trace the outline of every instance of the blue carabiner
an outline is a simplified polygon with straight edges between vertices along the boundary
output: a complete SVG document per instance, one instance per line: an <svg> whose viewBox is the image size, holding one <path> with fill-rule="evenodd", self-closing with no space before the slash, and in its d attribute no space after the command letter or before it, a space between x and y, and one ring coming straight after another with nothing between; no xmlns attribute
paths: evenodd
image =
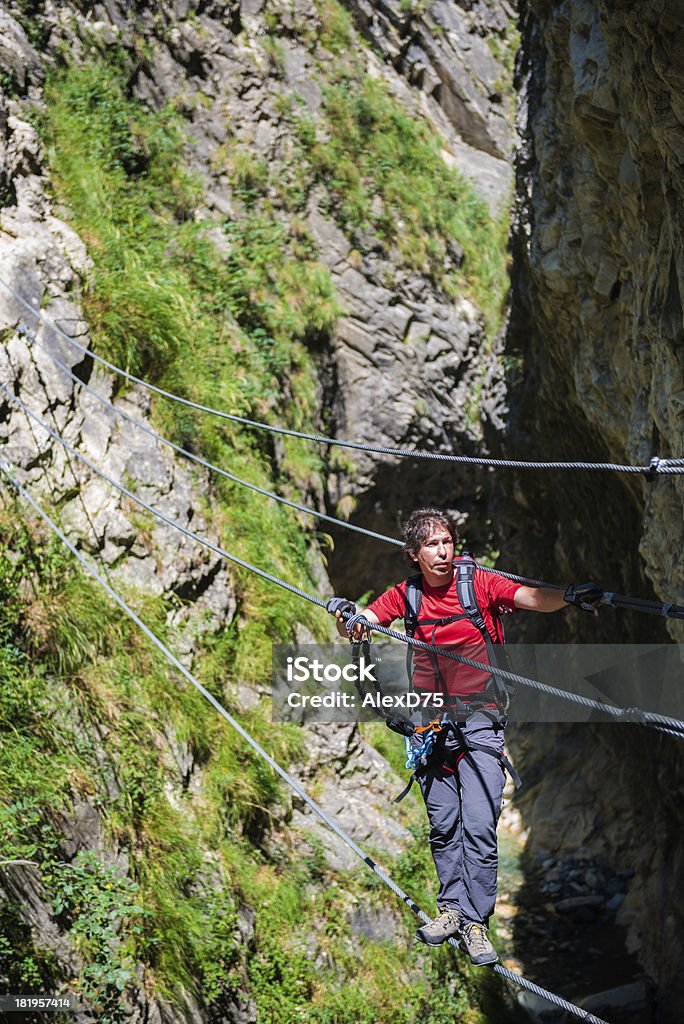
<svg viewBox="0 0 684 1024"><path fill-rule="evenodd" d="M414 746L409 737L405 737L406 749L406 768L413 771L420 765L425 766L431 754L435 744L437 734L448 721L448 716L445 714L439 722L439 729L436 729L434 723L426 731L420 746Z"/></svg>

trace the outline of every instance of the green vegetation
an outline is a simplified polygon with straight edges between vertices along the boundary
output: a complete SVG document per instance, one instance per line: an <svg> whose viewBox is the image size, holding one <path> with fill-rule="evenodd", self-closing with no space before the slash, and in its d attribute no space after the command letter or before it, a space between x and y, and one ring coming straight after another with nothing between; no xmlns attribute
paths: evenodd
<svg viewBox="0 0 684 1024"><path fill-rule="evenodd" d="M355 1024L359 1021L443 1022L448 1011L476 1024L480 1014L467 1008L474 995L472 977L450 954L425 963L426 975L407 963L403 940L378 942L351 933L351 914L359 901L394 921L390 934L415 928L413 916L401 913L369 872L330 876L314 836L292 861L284 849L263 846L273 819L287 810L288 797L270 771L196 693L170 676L164 662L123 615L106 608L100 591L69 564L59 544L34 523L23 527L18 505L2 513L0 564L0 654L5 672L0 721L3 850L8 857L31 857L71 947L84 960L75 988L98 1009L99 1019L109 1024L126 1020L126 993L138 964L144 964L146 984L163 997L179 1000L182 992L201 992L204 1002L218 1006L249 983L264 1024L304 1020L322 1024ZM0 915L0 961L23 991L39 991L60 977L50 952L33 941L9 906ZM65 824L80 800L99 807L106 849L123 851L127 872L87 849L65 862L63 850ZM422 903L435 894L428 848L419 829L416 841L396 863L396 876ZM261 713L243 717L244 724L283 762L301 756L301 733L293 727L275 730ZM242 900L256 909L255 948L247 964L237 925ZM184 789L174 747L203 774L202 790L194 794ZM145 600L145 618L172 645L163 602ZM447 982L455 976L463 978L457 994ZM387 987L386 977L401 978L401 985Z"/></svg>
<svg viewBox="0 0 684 1024"><path fill-rule="evenodd" d="M0 512L0 833L5 858L31 858L72 953L82 960L76 986L106 1024L127 1018L127 994L133 986L178 1003L196 997L218 1015L245 991L256 1000L260 1024L414 1024L478 1023L473 975L445 949L418 962L405 948L416 920L394 902L371 873L330 875L316 835L292 852L284 828L291 802L276 776L183 680L76 568L70 555L16 504ZM203 191L181 160L187 127L172 106L154 114L129 95L130 60L123 52L53 69L46 86L46 107L37 122L49 159L57 204L86 243L92 265L82 296L97 351L132 371L196 402L306 430L314 423L316 396L313 357L340 313L328 270L320 263L303 215L312 185L325 185L332 214L346 230L372 230L407 266L429 274L450 296L470 292L495 324L504 283L502 236L468 186L445 167L434 139L361 70L348 14L332 0L323 0L319 26L305 26L325 84L321 123L306 118L297 103L281 98L279 109L295 130L297 151L282 175L230 137L214 159L232 182L235 216L221 223L196 221ZM232 683L266 683L272 641L289 639L299 622L317 634L321 618L297 598L236 571L239 610L229 630L199 641L194 668L205 685L231 708ZM275 470L270 441L233 425L155 399L151 417L163 434L262 487L305 490L318 482L319 455L295 440L284 440ZM312 591L308 555L310 537L293 513L215 479L201 509L228 550ZM54 956L7 905L0 912L0 970L18 992L52 989L63 979ZM434 902L434 877L424 833L413 823L414 840L395 864L398 880L427 908ZM301 731L269 724L267 709L259 707L239 718L282 764L303 758ZM133 592L129 597L145 621L174 648L170 603ZM67 852L71 819L85 802L98 809L101 831L85 849ZM360 904L387 917L389 940L379 943L353 931L354 910ZM263 50L272 72L283 70L277 17L272 14ZM384 728L367 728L372 741L399 769L404 753ZM150 531L147 517L136 512L142 538ZM245 905L255 913L253 940Z"/></svg>
<svg viewBox="0 0 684 1024"><path fill-rule="evenodd" d="M345 75L324 90L324 134L306 114L295 119L311 178L325 184L331 199L331 211L343 227L369 229L389 246L395 247L405 265L433 277L451 298L457 298L466 288L487 315L490 327L496 324L506 284L505 227L494 223L486 205L459 173L445 166L438 143L421 122L406 115L379 82L365 76L361 81Z"/></svg>
<svg viewBox="0 0 684 1024"><path fill-rule="evenodd" d="M53 908L57 916L68 919L71 924L69 932L76 948L87 960L79 980L83 997L102 1008L101 1020L123 1020L119 998L132 978L135 966L135 940L143 932L144 909L135 902L139 889L137 885L100 861L93 852L80 852L71 864L58 861L45 864L42 876L43 883L54 893Z"/></svg>
<svg viewBox="0 0 684 1024"><path fill-rule="evenodd" d="M459 172L447 166L440 150L440 139L423 121L409 114L389 93L384 83L365 74L365 60L355 42L350 17L335 0L319 0L320 42L328 52L316 65L323 85L323 102L320 119L295 106L288 115L297 134L303 158L284 171L291 190L284 195L292 201L315 182L325 186L331 213L346 231L371 231L402 264L427 275L452 299L468 293L484 312L489 332L497 330L508 285L506 252L508 228L508 213L495 220L470 183Z"/></svg>
<svg viewBox="0 0 684 1024"><path fill-rule="evenodd" d="M65 558L61 545L35 525L21 526L21 509L15 505L2 514L0 562L0 658L4 672L0 708L0 823L4 858L32 858L72 945L85 960L78 982L79 991L101 1009L101 1020L114 1022L126 1016L121 997L136 962L145 962L159 991L177 997L179 985L191 991L206 974L209 994L230 984L238 953L225 939L226 928L236 911L229 897L214 889L224 876L207 868L205 851L248 835L257 844L272 810L286 799L272 774L199 695L171 676L164 661L123 614L114 612L96 585L83 578ZM64 863L62 831L74 805L86 799L100 809L107 847L126 851L130 877L125 877L90 852ZM244 723L279 758L287 762L301 752L301 734L294 728L273 729L261 714ZM168 736L207 779L200 800L185 794L177 807L168 801L169 788L182 789L179 766L169 752ZM29 983L27 964L35 964L35 988L55 971L45 950L33 950L24 935L26 954L12 969ZM161 602L145 600L144 617L158 633L173 642L165 623L168 610ZM17 939L17 924L7 912L1 920L0 954ZM220 945L225 963L215 953Z"/></svg>
<svg viewBox="0 0 684 1024"><path fill-rule="evenodd" d="M116 362L192 400L248 416L268 419L277 405L277 417L298 428L311 423L314 399L313 369L304 344L330 330L338 311L328 273L296 239L289 245L283 225L253 204L260 170L238 153L234 154L234 181L247 209L244 219L225 224L230 253L222 259L203 225L190 216L200 197L197 182L182 169L180 118L169 109L154 115L126 96L124 69L98 62L60 70L47 86L48 108L40 126L49 151L57 195L70 210L74 225L88 245L94 271L83 299L97 348ZM300 585L307 584L307 540L294 516L264 499L239 500L234 484L218 479L212 497L212 515L228 549ZM269 441L171 403L157 403L153 414L165 435L259 485L271 488L274 482ZM245 576L243 602L250 624L234 642L235 675L243 675L248 661L258 676L270 656L270 639L289 636L292 621L315 622L309 610L291 596ZM292 476L301 488L317 477L318 453L293 440L284 444L282 484Z"/></svg>
<svg viewBox="0 0 684 1024"><path fill-rule="evenodd" d="M244 956L234 936L236 910L229 871L221 859L208 870L205 853L226 843L242 851L260 843L276 809L288 804L272 772L244 746L203 700L170 676L167 667L93 585L82 579L59 544L19 527L20 514L3 522L2 663L7 681L0 702L3 753L0 770L0 824L6 856L35 858L70 940L85 962L77 983L106 1021L116 1022L126 1014L123 996L133 963L143 963L152 989L170 998L201 989L205 1001L224 999L241 986ZM39 125L50 155L56 192L88 246L94 269L83 300L99 352L193 400L264 417L286 392L292 425L307 425L312 406L312 373L302 341L330 328L337 312L325 271L310 258L298 274L300 253L288 254L283 229L254 212L242 223L227 224L230 254L222 260L203 228L190 218L200 196L197 184L182 168L180 119L170 109L153 115L126 95L124 68L94 63L60 69L47 85L48 108ZM271 640L290 637L294 622L317 622L293 597L246 576L239 581L243 626L211 639L200 653L201 678L221 699L230 680L262 682L267 675ZM232 485L219 481L207 510L229 549L308 588L306 537L294 518L263 499L239 500ZM208 418L199 420L178 407L156 407L154 418L167 435L261 485L274 486L269 454L262 442ZM96 860L64 864L60 850L60 818L78 798L94 801L102 813L108 844L127 852L130 879L118 878ZM299 754L302 735L293 729L271 727L262 710L244 719L251 732L285 763ZM203 774L201 807L186 795L177 808L166 793L179 787L179 767L169 759L169 735ZM18 981L34 969L36 988L48 978L49 958L7 918L6 944L25 943ZM316 460L293 443L285 448L282 470L305 482L317 473ZM159 635L169 637L165 604L135 594L136 608ZM252 181L245 162L235 172L247 208L252 205ZM117 919L121 940L109 931Z"/></svg>
<svg viewBox="0 0 684 1024"><path fill-rule="evenodd" d="M485 37L490 53L503 67L507 80L505 84L507 91L512 91L512 85L515 68L516 55L520 47L520 32L517 26L515 18L511 18L505 30L501 33L493 32L488 33Z"/></svg>
<svg viewBox="0 0 684 1024"><path fill-rule="evenodd" d="M317 81L321 86L323 103L315 118L298 96L282 98L278 111L294 132L297 147L292 159L279 168L280 175L268 177L263 166L258 180L252 175L251 184L263 194L276 188L286 211L301 213L313 186L323 186L329 213L353 239L355 232L368 232L383 245L392 262L427 275L452 300L469 295L483 312L490 337L499 327L508 284L507 261L508 211L493 219L486 204L468 180L444 161L440 137L392 96L384 82L366 73L366 60L348 12L335 0L317 0L318 25L304 24L297 27L316 58ZM278 45L279 17L274 10L268 12L267 55ZM420 13L411 2L405 12Z"/></svg>

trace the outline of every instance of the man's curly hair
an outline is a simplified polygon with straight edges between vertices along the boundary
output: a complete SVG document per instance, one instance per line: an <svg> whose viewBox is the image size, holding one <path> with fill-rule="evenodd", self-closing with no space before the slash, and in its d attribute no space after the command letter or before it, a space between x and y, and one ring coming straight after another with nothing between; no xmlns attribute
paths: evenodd
<svg viewBox="0 0 684 1024"><path fill-rule="evenodd" d="M457 528L451 517L443 510L430 507L415 509L402 525L402 529L404 540L404 550L407 556L412 563L411 554L416 554L427 539L435 527L444 527L450 534L456 546L460 537Z"/></svg>

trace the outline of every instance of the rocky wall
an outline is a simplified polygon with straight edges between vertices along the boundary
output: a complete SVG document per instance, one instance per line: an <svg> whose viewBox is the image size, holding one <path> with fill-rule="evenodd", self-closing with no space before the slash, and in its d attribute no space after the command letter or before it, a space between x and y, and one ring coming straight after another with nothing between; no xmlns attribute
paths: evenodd
<svg viewBox="0 0 684 1024"><path fill-rule="evenodd" d="M88 552L96 555L111 570L112 580L158 595L193 592L198 616L211 630L225 627L235 614L236 600L228 572L217 557L160 522L151 522L142 541L134 505L59 444L11 400L16 394L42 422L118 480L128 482L149 503L199 533L208 531L208 525L196 508L195 494L207 491L207 474L190 471L171 456L169 449L154 442L78 386L54 360L59 359L69 371L131 417L146 422L150 395L141 388L116 396L114 378L67 341L70 336L87 349L90 344L88 326L82 316L79 295L89 273L89 262L83 242L65 222L54 215L46 190L41 148L35 130L19 116L17 105L3 101L0 110L1 151L5 170L4 188L15 198L0 211L0 327L6 339L0 351L0 379L7 392L1 397L3 456L20 471L21 481L51 503L60 503L65 529ZM68 337L62 336L31 311L40 311ZM28 328L38 344L15 331L19 324Z"/></svg>
<svg viewBox="0 0 684 1024"><path fill-rule="evenodd" d="M40 108L45 71L60 46L80 60L86 35L104 47L148 45L133 85L137 96L156 108L172 101L188 120L188 161L205 183L205 200L196 217L218 221L242 213L218 155L230 133L257 156L275 164L288 158L290 139L277 102L283 90L301 95L314 115L320 100L311 54L294 29L297 19L316 18L315 8L305 3L287 7L294 26L285 42L283 66L275 71L260 44L267 37L261 3L188 5L62 4L49 2L30 5L41 40L32 46L20 24L4 10L0 16L0 63L7 89L0 102L0 279L87 349L91 340L80 302L91 271L84 241L65 223L69 213L54 206L44 152L24 110ZM336 432L386 445L428 444L439 450L483 443L480 410L472 411L470 392L484 378L493 382L486 415L495 416L501 393L495 353L484 350L483 317L470 300L447 301L427 278L393 267L372 238L347 238L324 212L324 196L312 197L306 221L346 311L320 365ZM240 596L229 568L205 549L152 520L143 522L135 507L41 430L8 397L0 399L0 441L20 480L47 506L59 501L62 521L72 541L106 567L113 584L178 599L173 625L182 627L180 655L191 666L199 632L223 630L234 620ZM115 379L30 312L22 302L0 286L0 382L90 459L169 516L220 543L209 517L198 510L196 498L211 493L207 474L189 468L76 386L52 361L52 354L126 414L148 423L149 397L142 388L117 389ZM351 728L334 728L312 739L308 763L297 768L303 778L318 777L322 805L340 817L355 839L397 853L407 840L404 826L386 814L387 793L402 788L384 763ZM56 921L34 866L8 866L0 879L1 889L39 943L43 936L65 973L78 972L80 959ZM95 808L87 802L64 819L66 859L87 848L126 871L125 857L104 842ZM327 502L333 512L343 499L361 501L365 494L382 494L372 461L358 459L350 472L330 472ZM142 986L130 1019L174 1021L174 1009L147 999ZM315 825L304 807L295 807L287 842L304 843ZM169 753L185 786L196 769L175 737L168 736ZM323 832L320 837L331 867L349 867L347 851ZM251 1022L255 1009L247 993L225 1019ZM242 908L238 925L245 950L254 941L250 908ZM397 74L390 83L413 111L417 101ZM202 1009L190 997L181 1012L184 1019L199 1020ZM369 53L369 69L385 75L381 60ZM39 346L17 330L23 324L34 333ZM409 490L421 491L429 477L424 473ZM395 529L394 513L388 509L384 526ZM387 472L395 474L400 463L386 462ZM474 506L478 489L468 484Z"/></svg>
<svg viewBox="0 0 684 1024"><path fill-rule="evenodd" d="M653 456L676 458L684 453L684 346L681 200L684 189L681 61L684 33L674 5L581 2L529 5L521 76L523 144L518 165L518 216L514 302L508 352L521 363L520 381L513 381L509 447L539 457L558 456L647 465ZM684 565L680 556L684 497L684 478L662 476L650 483L640 476L557 477L550 484L537 478L521 484L519 505L545 506L544 520L559 524L546 534L550 555L565 566L572 555L617 588L642 585L644 575L661 599L681 601L684 595ZM684 638L681 626L669 622L672 637Z"/></svg>
<svg viewBox="0 0 684 1024"><path fill-rule="evenodd" d="M652 456L681 458L684 453L684 266L682 256L684 31L679 5L645 2L531 2L525 6L519 75L521 148L518 155L513 304L508 342L510 414L503 450L516 457L579 459L648 465ZM523 774L539 782L520 797L531 850L570 855L578 844L600 852L618 869L636 871L616 920L626 928L628 946L657 984L662 1021L675 1021L683 990L679 974L684 942L684 918L672 896L684 883L682 796L684 767L679 743L632 727L529 728L510 736ZM615 591L683 603L684 564L682 560L683 478L558 473L518 475L500 486L494 514L505 529L501 561L556 580L593 576ZM605 609L597 622L586 616L533 623L527 638L623 641L683 640L682 624Z"/></svg>
<svg viewBox="0 0 684 1024"><path fill-rule="evenodd" d="M311 189L304 219L320 260L329 270L343 313L329 342L317 342L322 382L321 428L337 436L387 447L427 447L440 452L475 452L483 449L485 422L500 426L503 395L498 340L487 340L482 312L466 297L449 301L428 275L412 271L368 229L343 233L329 212L330 198L324 188ZM170 103L186 118L189 136L188 163L204 182L205 197L196 217L220 224L244 213L224 156L231 147L244 150L270 167L274 179L287 176L296 147L292 124L282 106L287 98L317 121L322 101L321 60L331 59L310 38L320 29L322 16L313 0L218 2L196 5L178 2L159 5L81 4L76 22L73 10L48 0L38 5L48 60L61 40L73 54L82 53L84 32L102 48L122 46L141 56L131 85L136 96L154 108ZM472 8L434 5L436 52L427 49L394 63L379 36L364 54L366 74L381 80L403 108L427 119L440 135L444 162L462 169L498 215L506 207L512 184L509 156L512 137L512 106L506 68L483 39L491 29L504 39L513 14L509 6L484 3ZM325 511L390 534L397 534L399 516L411 508L415 494L457 510L464 522L472 515L475 540L489 543L482 502L487 476L477 471L452 469L446 479L442 467L347 451L342 460L327 457ZM401 575L402 563L393 550L361 542L354 546L352 571L348 535L331 529L335 546L328 563L335 589L360 592ZM416 17L410 25L422 25L414 46L427 47L432 22ZM288 233L292 231L291 219L272 189L268 197ZM448 78L441 92L427 88L438 66ZM457 267L463 255L455 244L449 258ZM360 29L365 26L363 11L351 6ZM449 76L459 54L458 87ZM306 498L317 504L322 495L314 489ZM391 17L407 21L397 6ZM418 64L428 70L416 78Z"/></svg>

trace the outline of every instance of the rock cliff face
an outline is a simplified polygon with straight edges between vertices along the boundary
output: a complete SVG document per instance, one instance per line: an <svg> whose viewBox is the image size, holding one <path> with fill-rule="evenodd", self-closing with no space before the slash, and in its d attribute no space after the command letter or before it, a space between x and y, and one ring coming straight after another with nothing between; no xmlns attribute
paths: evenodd
<svg viewBox="0 0 684 1024"><path fill-rule="evenodd" d="M647 464L652 455L680 458L684 451L683 377L684 349L682 230L684 112L681 74L684 34L677 4L590 2L543 3L526 4L519 75L521 100L513 302L508 348L511 359L509 432L503 450L521 457L565 457ZM602 851L616 867L638 872L616 919L627 927L628 945L659 984L665 1019L676 1019L684 921L671 894L682 886L682 757L678 744L627 727L591 729L536 729L515 739L523 771L540 780L522 799L523 814L531 830L531 848L570 853L578 843ZM614 590L681 602L684 595L684 565L681 559L684 479L661 477L649 484L640 477L525 476L500 493L496 516L507 523L504 560L560 579L583 573L605 580ZM601 636L605 641L666 639L665 623L651 617L604 613L598 627L585 616L573 626L579 639ZM564 623L534 623L539 638L560 638ZM670 637L682 641L682 623L667 622Z"/></svg>
<svg viewBox="0 0 684 1024"><path fill-rule="evenodd" d="M44 158L35 130L21 118L17 104L2 99L0 110L0 145L4 202L0 217L0 276L21 298L2 287L0 324L4 340L0 353L0 381L7 392L0 397L2 452L26 487L47 508L61 507L61 523L74 543L94 558L119 591L183 597L175 624L180 627L178 655L191 666L200 635L229 627L236 611L235 585L228 568L204 548L151 518L144 520L139 508L112 488L52 438L11 400L14 394L54 432L167 515L219 542L219 537L197 507L197 494L206 490L207 479L188 468L77 385L81 380L128 415L148 425L149 395L141 389L115 396L115 379L37 319L30 310L41 310L81 345L90 346L88 326L83 317L78 296L91 268L83 241L51 209ZM43 956L50 955L60 978L79 976L84 966L76 944L53 909L53 894L34 863L4 864L0 884L4 907L18 910L23 927ZM85 851L96 851L101 861L127 873L127 854L106 838L94 797L84 798L75 791L72 809L61 814L62 854L66 863ZM130 1020L202 1020L199 1006L189 997L179 1014L150 1000L141 985L136 1001L128 1006ZM18 25L5 20L1 27L12 44L6 67L28 70L33 83L42 81L43 67ZM120 766L108 759L103 737L80 720L74 707L70 713L74 744L85 740L97 750L107 771L109 800L118 799ZM168 735L168 751L186 785L197 768L178 736ZM248 1020L253 1008L248 999L233 1006L235 1020ZM19 323L31 326L38 345L14 331ZM239 922L244 943L252 941L249 915ZM76 1015L82 1023L96 1019L87 1009ZM74 382L53 360L59 359L77 378Z"/></svg>
<svg viewBox="0 0 684 1024"><path fill-rule="evenodd" d="M321 429L373 444L503 453L522 458L581 458L643 463L653 455L684 457L682 194L684 40L674 4L531 0L523 12L513 285L505 396L497 340L487 347L482 315L470 298L448 299L427 274L408 268L370 232L341 230L320 187L310 189L304 219L319 260L329 269L344 312L321 357ZM188 122L188 159L205 184L205 199L196 217L216 222L245 213L224 161L226 147L242 148L283 175L293 152L292 124L283 112L283 98L292 97L314 121L322 105L317 52L305 30L321 16L314 4L223 3L61 5L48 1L27 6L40 28L32 44L8 12L0 12L0 63L8 93L0 108L0 275L86 345L89 337L78 296L90 270L85 246L50 204L43 154L23 107L40 105L45 67L64 44L78 58L85 33L101 47L138 46L142 55L132 87L137 97L156 108L172 101ZM585 571L626 592L684 601L684 566L681 559L682 478L508 476L490 498L487 474L441 473L357 455L342 464L331 461L314 501L361 524L395 534L398 514L423 499L454 507L466 521L470 539L501 546L503 566L563 580ZM521 731L514 740L529 787L520 804L532 849L570 855L580 842L615 870L637 871L617 915L643 966L658 981L663 1006L677 1005L684 924L674 896L683 881L681 754L669 743L626 727ZM445 160L477 180L492 210L505 204L510 181L511 99L502 85L513 11L503 2L413 4L351 0L346 4L372 48L365 57L367 69L412 111L422 111L442 134ZM78 543L104 559L115 576L144 583L152 592L192 597L186 632L229 624L235 613L235 584L226 568L158 526L142 545L126 502L111 499L88 473L70 468L68 459L4 399L0 403L3 437L29 483L66 501L65 520ZM145 498L201 531L191 494L207 482L102 415L58 373L48 358L14 334L26 311L0 291L0 326L7 331L0 378L87 454L144 486ZM354 803L360 764L358 736L341 728L311 750L311 761L324 763L343 783L322 782L322 803L347 812L352 835L365 841L381 819ZM329 575L339 590L377 587L401 574L400 560L337 534ZM579 616L542 624L545 639L666 639L664 622L605 613L598 627ZM63 946L31 870L3 886L28 905L69 970L76 960ZM42 328L37 337L84 378L113 395L112 381ZM389 784L383 764L374 758L362 786L378 804ZM149 412L143 395L133 390L114 401L140 419ZM232 1008L226 1019L249 1021L255 1010L249 1002ZM326 848L330 864L346 867L344 849ZM293 827L310 830L309 818L295 807ZM402 843L404 832L389 828L388 849ZM241 923L244 945L252 940L248 913ZM99 843L96 826L84 840Z"/></svg>
<svg viewBox="0 0 684 1024"><path fill-rule="evenodd" d="M501 61L513 60L517 40L515 7L507 2L449 3L439 1L431 4L387 2L371 3L364 0L348 0L347 5L364 34L378 51L419 91L426 109L441 123L447 136L456 136L453 154L457 164L474 176L496 206L504 198L508 184L513 135L514 98Z"/></svg>
<svg viewBox="0 0 684 1024"><path fill-rule="evenodd" d="M89 346L88 328L76 297L90 270L84 243L65 222L54 216L45 189L41 149L35 130L4 105L0 112L5 173L4 189L14 200L0 211L0 276L3 280L1 329L8 334L0 354L2 384L11 394L2 396L4 453L11 462L26 469L25 480L64 506L64 525L86 551L98 555L120 583L140 586L156 595L188 590L197 594L197 614L209 611L208 628L225 628L235 613L235 600L228 572L217 558L157 521L150 523L142 544L131 503L59 445L10 399L14 392L40 420L96 464L105 465L113 478L144 489L146 500L186 526L203 533L209 525L195 515L193 493L206 490L207 478L193 475L170 456L169 449L148 442L147 437L83 390L53 361L55 356L78 378L111 402L115 380L30 312L38 309L82 346ZM128 416L146 422L150 395L140 389L113 400ZM31 325L38 345L10 332L19 323Z"/></svg>
<svg viewBox="0 0 684 1024"><path fill-rule="evenodd" d="M132 86L136 96L154 108L172 102L188 120L188 161L204 183L204 203L195 215L210 222L245 214L221 151L228 142L280 171L291 157L293 140L280 100L291 93L313 118L322 104L314 53L303 26L319 17L315 5L297 2L278 12L282 31L276 51L267 30L268 7L259 2L129 6L113 2L65 6L47 1L16 8L25 25L30 15L33 47L19 23L4 10L0 16L0 64L8 94L0 99L0 276L27 302L88 348L91 338L80 300L92 270L83 240L67 225L68 211L55 208L45 156L25 110L40 109L46 68L63 47L78 62L88 46L139 49L143 54ZM486 346L483 314L469 298L449 299L427 274L406 268L368 232L349 235L333 221L324 192L311 190L305 222L321 262L328 267L344 313L328 349L321 354L322 387L328 401L326 424L336 433L389 446L425 444L443 451L483 445L483 418L497 419L502 393L496 346ZM181 600L172 625L181 629L180 655L192 665L199 636L225 629L235 622L238 594L230 569L202 548L153 521L141 523L139 513L3 396L0 400L0 428L4 455L17 468L20 478L45 503L59 502L62 522L75 543L107 566L113 584ZM119 394L113 378L35 317L20 300L2 288L0 296L0 382L67 441L170 517L219 542L215 526L197 510L196 495L211 492L207 475L191 470L76 386L51 359L51 354L129 415L148 424L149 400L142 389ZM399 788L384 762L350 728L336 728L315 736L300 775L319 778L321 804L338 815L357 841L379 843L394 854L405 845L406 829L383 813L388 792ZM463 112L477 108L482 126L463 140L437 104L427 112L442 126L445 159L487 179L486 198L497 209L503 205L511 175L502 156L509 143L503 116L493 112L491 131L485 129L497 65L478 37L472 36L486 70L487 89L466 81L466 71L445 89L445 106L457 127L471 122ZM333 511L355 501L392 533L397 526L391 507L400 493L406 508L412 500L391 459L381 468L363 458L328 473L326 504ZM7 866L0 881L7 902L20 908L25 927L50 950L61 973L78 973L80 960L55 915L34 865ZM89 848L126 872L125 856L104 838L95 806L86 799L63 821L66 860ZM386 82L411 112L419 110L424 98L369 50L366 70ZM148 999L142 987L129 1019L172 1021L175 1010ZM200 777L180 740L168 735L168 752L186 786ZM222 1021L253 1021L254 1004L245 992L223 1011ZM324 833L319 838L331 867L349 867L347 852ZM288 835L305 845L315 825L296 807ZM242 907L236 925L242 953L255 941L249 909ZM411 491L433 488L434 500L442 500L437 474L417 473ZM449 32L473 33L478 19L459 14ZM481 501L480 487L463 477L467 509ZM182 1019L199 1020L203 1010L187 996ZM353 586L375 583L377 574L369 563L365 580L354 571ZM39 346L16 330L21 323L32 329ZM463 257L455 246L450 258L458 263ZM382 497L386 510L373 508Z"/></svg>
<svg viewBox="0 0 684 1024"><path fill-rule="evenodd" d="M682 172L681 49L684 43L678 11L655 4L586 3L531 4L528 9L522 74L524 139L519 166L516 284L510 351L522 358L524 384L513 388L512 447L534 452L647 464L653 455L676 458L684 451L681 222ZM639 477L619 478L598 502L599 483L562 477L549 495L527 486L525 495L545 504L551 521L560 523L556 535L546 532L559 561L579 556L590 571L601 571L617 585L639 585L641 572L664 599L682 600L684 571L680 554L684 491L683 477L661 477L651 485ZM673 636L682 639L681 625L669 624ZM604 541L608 535L618 539L620 550ZM578 538L575 524L591 521Z"/></svg>
<svg viewBox="0 0 684 1024"><path fill-rule="evenodd" d="M401 4L391 0L369 3L364 0L350 0L347 4L365 35L392 65L425 95L430 108L438 110L452 130L456 129L465 143L473 147L480 161L480 169L489 166L482 153L509 163L513 139L511 127L512 96L502 77L502 67L497 57L514 43L515 8L507 3L463 3Z"/></svg>
<svg viewBox="0 0 684 1024"><path fill-rule="evenodd" d="M501 380L496 344L486 344L482 313L466 296L450 302L428 276L409 268L370 231L342 232L329 212L329 195L321 188L310 190L305 222L321 261L328 267L343 311L329 348L322 353L326 426L336 435L389 447L428 446L439 451L476 451L482 447L484 422L500 426ZM283 6L248 0L241 4L163 5L158 12L143 4L134 12L125 4L84 5L84 19L76 30L61 5L40 4L48 52L65 38L75 54L82 50L81 31L87 31L102 45L132 47L136 37L148 47L132 86L136 95L156 108L169 102L184 113L192 139L187 159L205 183L205 203L198 216L217 219L240 214L241 205L226 165L225 152L239 149L270 167L273 181L288 179L297 152L291 117L284 113L284 97L317 122L324 97L320 53L313 49L307 25L320 26L322 15L314 3L296 0ZM512 13L506 5L436 5L430 16L403 14L397 5L378 15L387 32L376 34L361 11L350 5L377 49L364 54L367 75L383 82L409 112L423 113L440 133L444 162L463 170L495 210L505 216L512 180L509 160L512 134L511 93L503 88L509 74L482 38L486 32L499 42L502 55L509 54L508 33ZM395 461L352 453L341 470L333 462L327 476L326 510L396 534L398 514L411 506ZM464 517L482 506L482 475L455 472L447 495L442 474L420 464L411 468L413 491L460 509ZM374 546L360 547L361 576L347 572L348 558L332 554L330 570L338 589L366 589L396 575L398 560ZM457 266L463 256L455 248L450 258ZM280 218L289 232L292 228L284 210Z"/></svg>

